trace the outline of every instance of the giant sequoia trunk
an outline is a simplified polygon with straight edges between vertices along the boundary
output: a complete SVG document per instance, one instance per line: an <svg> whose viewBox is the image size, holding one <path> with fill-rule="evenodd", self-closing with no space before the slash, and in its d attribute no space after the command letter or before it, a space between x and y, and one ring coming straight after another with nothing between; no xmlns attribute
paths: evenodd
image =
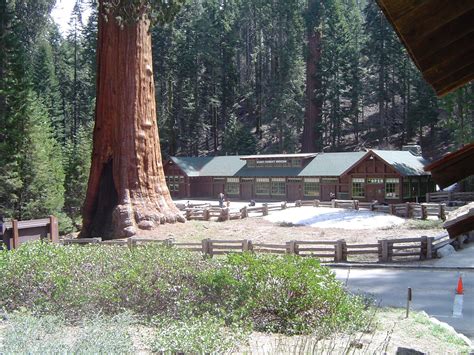
<svg viewBox="0 0 474 355"><path fill-rule="evenodd" d="M133 236L141 229L151 229L159 224L185 221L172 202L163 172L156 117L155 94L152 66L151 37L149 31L149 23L144 17L134 24L125 24L122 29L110 15L108 22L101 14L99 18L97 96L92 163L85 203L83 209L83 225L81 237L89 237L100 236L106 239ZM99 13L103 14L103 4Z"/></svg>
<svg viewBox="0 0 474 355"><path fill-rule="evenodd" d="M308 29L308 51L306 65L306 106L302 139L302 153L312 153L322 150L322 102L319 96L322 85L320 72L318 73L321 56L321 34L319 30Z"/></svg>

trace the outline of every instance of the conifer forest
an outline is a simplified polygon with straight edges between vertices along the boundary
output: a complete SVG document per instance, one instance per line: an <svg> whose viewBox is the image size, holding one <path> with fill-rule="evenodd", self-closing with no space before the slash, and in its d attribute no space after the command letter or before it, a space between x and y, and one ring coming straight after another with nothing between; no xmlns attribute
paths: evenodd
<svg viewBox="0 0 474 355"><path fill-rule="evenodd" d="M187 156L334 151L354 151L366 148L397 149L408 143L421 144L425 158L434 159L474 139L474 84L470 83L441 98L437 98L432 88L425 82L375 1L368 0L187 0L171 22L157 22L151 29L154 79L157 117L163 160L170 156ZM62 32L50 16L56 0L0 0L0 214L8 218L26 219L39 218L52 214L59 216L61 229L65 232L80 229L82 207L86 192L91 161L92 143L96 104L96 49L99 13L96 0L76 0L67 32Z"/></svg>

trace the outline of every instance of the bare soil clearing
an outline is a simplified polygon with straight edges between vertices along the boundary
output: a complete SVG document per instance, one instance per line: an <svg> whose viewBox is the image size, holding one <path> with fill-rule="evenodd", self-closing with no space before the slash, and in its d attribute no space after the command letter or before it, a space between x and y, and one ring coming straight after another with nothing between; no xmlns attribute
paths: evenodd
<svg viewBox="0 0 474 355"><path fill-rule="evenodd" d="M413 225L409 222L387 229L356 229L352 230L335 228L322 228L306 226L290 226L283 224L273 223L261 217L251 217L245 219L222 222L210 221L189 221L182 223L161 225L154 231L142 231L140 235L142 237L161 239L172 238L178 241L200 241L205 238L218 239L249 239L255 242L283 243L292 240L333 240L344 239L349 243L370 243L382 239L405 238L409 237L432 236L439 234L442 230L437 228L427 229L413 229Z"/></svg>

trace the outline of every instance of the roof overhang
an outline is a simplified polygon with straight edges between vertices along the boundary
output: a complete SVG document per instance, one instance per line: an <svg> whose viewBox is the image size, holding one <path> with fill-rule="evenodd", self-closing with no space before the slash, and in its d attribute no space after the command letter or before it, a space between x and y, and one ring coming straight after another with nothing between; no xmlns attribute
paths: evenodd
<svg viewBox="0 0 474 355"><path fill-rule="evenodd" d="M474 0L457 0L453 1L439 0L377 0L378 4L393 27L413 60L422 73L424 78L434 89L437 95L441 96L450 92L474 79Z"/></svg>
<svg viewBox="0 0 474 355"><path fill-rule="evenodd" d="M442 188L449 186L471 175L474 175L474 142L473 142L454 152L448 154L436 161L424 167L424 171L430 171L435 182Z"/></svg>

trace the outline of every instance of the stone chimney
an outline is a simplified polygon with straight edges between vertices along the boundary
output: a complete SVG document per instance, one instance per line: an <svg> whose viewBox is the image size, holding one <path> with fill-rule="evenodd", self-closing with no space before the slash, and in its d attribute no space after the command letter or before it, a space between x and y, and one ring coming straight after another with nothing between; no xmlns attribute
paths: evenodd
<svg viewBox="0 0 474 355"><path fill-rule="evenodd" d="M417 156L421 156L422 154L422 150L420 145L414 144L409 144L411 145L406 145L402 146L402 151L408 151L412 153L413 155Z"/></svg>

